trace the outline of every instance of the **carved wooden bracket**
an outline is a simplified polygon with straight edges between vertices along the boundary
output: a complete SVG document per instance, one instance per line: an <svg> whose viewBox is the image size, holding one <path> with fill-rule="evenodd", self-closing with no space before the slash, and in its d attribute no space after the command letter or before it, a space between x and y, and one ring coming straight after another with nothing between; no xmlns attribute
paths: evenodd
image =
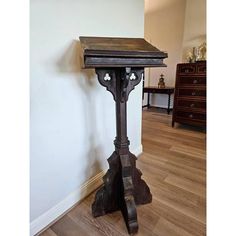
<svg viewBox="0 0 236 236"><path fill-rule="evenodd" d="M128 68L110 68L112 69L104 68L96 68L96 73L98 76L99 83L103 86L106 87L107 90L111 92L115 101L126 102L128 99L129 94L141 80L143 76L144 70L143 68L132 68L126 67Z"/></svg>
<svg viewBox="0 0 236 236"><path fill-rule="evenodd" d="M110 69L96 68L95 71L98 77L98 80L101 85L105 87L106 87L107 90L111 92L115 101L116 101L116 77L115 70Z"/></svg>

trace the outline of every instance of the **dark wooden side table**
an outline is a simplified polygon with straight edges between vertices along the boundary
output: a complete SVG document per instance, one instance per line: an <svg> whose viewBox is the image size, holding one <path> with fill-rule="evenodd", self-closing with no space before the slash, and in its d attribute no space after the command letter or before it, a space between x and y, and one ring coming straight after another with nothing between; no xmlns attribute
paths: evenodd
<svg viewBox="0 0 236 236"><path fill-rule="evenodd" d="M137 219L136 204L144 204L152 202L152 196L149 188L145 182L141 178L142 172L136 168L136 156L129 151L129 141L127 135L127 122L126 107L129 94L141 80L143 77L144 67L164 67L163 59L167 57L167 53L161 51L154 47L143 39L139 38L115 38L93 37L80 37L82 49L82 53L84 68L95 68L100 84L112 93L114 99L116 104L116 137L114 142L115 150L112 155L108 158L109 168L103 179L104 183L101 188L97 191L94 203L92 205L92 213L94 218L117 210L121 210L123 214L129 233L136 233L138 230L138 224Z"/></svg>
<svg viewBox="0 0 236 236"><path fill-rule="evenodd" d="M167 112L169 115L170 111L170 98L172 93L173 95L174 91L174 87L159 88L154 86L150 86L148 87L144 87L143 90L143 94L146 93L148 94L147 103L148 104L141 107L145 108L143 107L148 107L149 109L150 105L150 96L151 92L153 95L153 93L160 94L167 94L168 96L168 103Z"/></svg>

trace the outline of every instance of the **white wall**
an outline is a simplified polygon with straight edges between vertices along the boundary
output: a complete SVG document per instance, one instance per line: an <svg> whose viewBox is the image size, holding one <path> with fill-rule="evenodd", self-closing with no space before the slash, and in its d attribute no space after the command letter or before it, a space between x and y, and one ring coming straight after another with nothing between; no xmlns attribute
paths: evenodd
<svg viewBox="0 0 236 236"><path fill-rule="evenodd" d="M185 9L186 4L186 0L145 0L145 38L149 41L154 45L160 49L168 52L168 58L164 60L168 67L164 68L151 68L150 70L146 70L145 77L145 85L153 86L157 86L160 76L163 72L164 75L166 86L175 86L176 64L180 62L182 58L182 46L184 29ZM151 105L161 107L167 107L167 95L151 95ZM172 96L171 107L173 104L173 98Z"/></svg>
<svg viewBox="0 0 236 236"><path fill-rule="evenodd" d="M30 44L31 112L31 123L30 127L31 143L30 157L31 173L31 234L37 232L54 218L81 197L80 191L82 186L84 191L84 187L88 180L95 176L108 167L106 160L114 150L113 141L115 137L115 105L111 94L99 84L93 70L81 70L78 54L79 46L77 41L80 36L107 36L144 37L144 5L143 0L53 0L47 1L31 0ZM141 84L131 92L128 104L128 135L131 142L131 151L138 153L141 151L141 102L142 89Z"/></svg>

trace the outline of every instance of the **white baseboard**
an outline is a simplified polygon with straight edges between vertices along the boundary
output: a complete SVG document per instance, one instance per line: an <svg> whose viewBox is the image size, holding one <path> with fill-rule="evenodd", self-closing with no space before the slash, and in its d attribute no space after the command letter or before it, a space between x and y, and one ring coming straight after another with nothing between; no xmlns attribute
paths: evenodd
<svg viewBox="0 0 236 236"><path fill-rule="evenodd" d="M93 177L91 178L77 189L71 193L64 199L56 205L30 223L30 234L31 236L35 235L51 225L58 219L68 212L72 207L87 196L96 189L102 184L102 178L106 172L106 170L104 170L99 173ZM137 149L131 150L132 153L138 157L142 152L143 149L141 144Z"/></svg>
<svg viewBox="0 0 236 236"><path fill-rule="evenodd" d="M63 215L72 207L92 192L102 184L102 178L106 171L102 171L96 175L88 180L88 181L81 186L70 194L64 199L56 205L30 223L30 234L31 236L35 235L42 230L50 225L57 219Z"/></svg>
<svg viewBox="0 0 236 236"><path fill-rule="evenodd" d="M133 150L131 150L132 153L137 157L138 157L142 154L143 150L143 148L142 143L139 147Z"/></svg>
<svg viewBox="0 0 236 236"><path fill-rule="evenodd" d="M169 107L166 105L160 105L152 104L150 103L151 108L152 107L161 108L167 109ZM170 106L170 109L173 109L173 106Z"/></svg>

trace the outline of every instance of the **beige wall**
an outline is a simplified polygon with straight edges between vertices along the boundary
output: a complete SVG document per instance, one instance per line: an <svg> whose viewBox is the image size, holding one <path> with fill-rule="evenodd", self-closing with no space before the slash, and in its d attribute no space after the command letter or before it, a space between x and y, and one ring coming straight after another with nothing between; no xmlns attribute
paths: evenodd
<svg viewBox="0 0 236 236"><path fill-rule="evenodd" d="M182 53L182 47L184 28L185 12L186 0L145 0L145 28L144 32L145 38L154 45L160 49L168 52L168 57L165 61L167 68L152 68L146 71L145 76L145 85L156 86L161 73L163 73L165 78L165 82L167 86L174 86L175 82L175 76L176 64L181 61ZM165 95L158 95L156 100L156 96L152 96L152 104L162 107L166 107L166 99ZM158 99L158 105L156 102Z"/></svg>
<svg viewBox="0 0 236 236"><path fill-rule="evenodd" d="M165 60L168 68L156 68L146 69L145 74L145 86L157 86L160 75L162 73L164 74L166 86L175 86L175 81L176 65L181 62L186 62L185 58L186 52L194 46L199 46L206 38L206 0L145 0L145 27L144 31L145 39L147 40L160 49L168 52L168 59ZM163 107L167 107L167 99L165 95L153 95L151 98L151 104L154 106ZM144 103L146 103L146 95L145 97Z"/></svg>
<svg viewBox="0 0 236 236"><path fill-rule="evenodd" d="M186 1L185 22L184 29L183 50L183 60L185 63L186 59L186 55L187 51L191 50L193 46L198 46L203 42L206 40L206 0L188 0Z"/></svg>

